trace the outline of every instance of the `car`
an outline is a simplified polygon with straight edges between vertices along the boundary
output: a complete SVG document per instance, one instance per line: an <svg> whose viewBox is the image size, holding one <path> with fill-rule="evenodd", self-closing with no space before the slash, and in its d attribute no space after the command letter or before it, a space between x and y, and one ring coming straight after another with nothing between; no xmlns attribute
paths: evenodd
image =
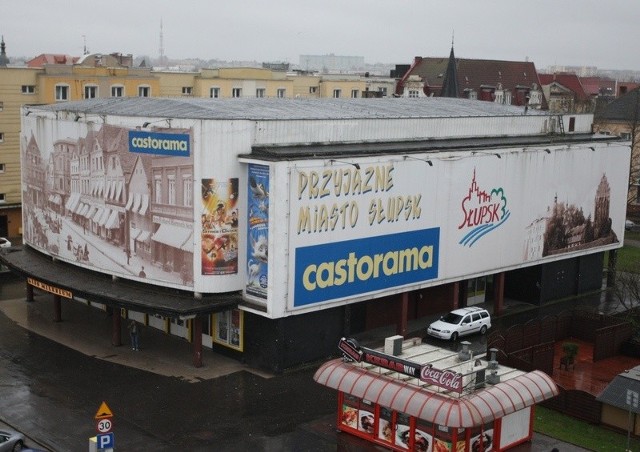
<svg viewBox="0 0 640 452"><path fill-rule="evenodd" d="M635 227L635 223L634 222L630 220L626 220L625 223L625 230L629 231L633 229Z"/></svg>
<svg viewBox="0 0 640 452"><path fill-rule="evenodd" d="M475 333L485 334L491 326L491 317L488 311L480 307L467 307L454 310L443 316L438 320L430 324L427 330L428 335L442 339L455 341L460 337Z"/></svg>
<svg viewBox="0 0 640 452"><path fill-rule="evenodd" d="M11 242L7 239L3 237L0 237L0 248L8 248L12 246Z"/></svg>
<svg viewBox="0 0 640 452"><path fill-rule="evenodd" d="M0 452L10 452L21 451L24 446L25 439L24 435L18 432L6 429L2 429L0 432Z"/></svg>

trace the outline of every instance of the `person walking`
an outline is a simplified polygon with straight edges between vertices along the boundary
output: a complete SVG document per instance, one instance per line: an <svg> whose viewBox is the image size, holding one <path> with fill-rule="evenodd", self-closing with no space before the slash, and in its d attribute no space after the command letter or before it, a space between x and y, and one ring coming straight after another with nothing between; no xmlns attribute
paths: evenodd
<svg viewBox="0 0 640 452"><path fill-rule="evenodd" d="M132 350L137 351L139 351L139 333L137 323L133 320L131 320L128 327L131 341Z"/></svg>

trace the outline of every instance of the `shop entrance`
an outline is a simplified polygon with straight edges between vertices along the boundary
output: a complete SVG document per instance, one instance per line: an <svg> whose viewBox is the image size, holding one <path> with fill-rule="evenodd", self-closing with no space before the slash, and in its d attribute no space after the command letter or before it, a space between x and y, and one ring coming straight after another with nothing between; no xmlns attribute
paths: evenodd
<svg viewBox="0 0 640 452"><path fill-rule="evenodd" d="M488 290L490 287L492 280L492 276L484 276L467 280L467 306L471 306L484 303L488 300Z"/></svg>

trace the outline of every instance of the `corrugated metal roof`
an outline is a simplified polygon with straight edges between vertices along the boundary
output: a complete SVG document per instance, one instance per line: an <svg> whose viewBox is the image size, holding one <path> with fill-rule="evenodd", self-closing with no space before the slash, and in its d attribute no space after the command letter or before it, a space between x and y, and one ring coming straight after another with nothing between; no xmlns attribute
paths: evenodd
<svg viewBox="0 0 640 452"><path fill-rule="evenodd" d="M596 398L596 400L616 407L636 413L640 413L640 402L639 398L640 392L640 366L637 366L632 369L624 372L616 376Z"/></svg>
<svg viewBox="0 0 640 452"><path fill-rule="evenodd" d="M223 120L284 120L317 119L392 119L415 118L523 116L523 108L473 100L445 98L406 98L360 99L242 98L238 99L124 97L119 98L92 99L80 101L28 107L32 110L125 116ZM527 115L542 114L530 110Z"/></svg>

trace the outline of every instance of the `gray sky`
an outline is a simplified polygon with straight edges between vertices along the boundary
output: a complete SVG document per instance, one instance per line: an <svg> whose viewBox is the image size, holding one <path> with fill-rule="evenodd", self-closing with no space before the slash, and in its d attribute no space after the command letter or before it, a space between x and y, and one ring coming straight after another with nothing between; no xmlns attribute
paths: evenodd
<svg viewBox="0 0 640 452"><path fill-rule="evenodd" d="M456 56L466 58L533 61L539 70L551 65L596 66L601 69L625 69L640 70L640 59L637 44L640 37L640 2L636 0L540 0L528 2L516 0L248 0L111 0L99 2L88 0L3 0L0 4L0 32L4 37L9 57L25 56L32 57L42 53L60 53L82 56L85 39L88 50L93 53L119 52L136 56L158 57L160 52L160 23L163 22L164 54L170 58L198 57L203 59L281 61L297 64L301 54L321 55L330 54L364 57L366 63L410 64L414 56L448 56L454 34Z"/></svg>

